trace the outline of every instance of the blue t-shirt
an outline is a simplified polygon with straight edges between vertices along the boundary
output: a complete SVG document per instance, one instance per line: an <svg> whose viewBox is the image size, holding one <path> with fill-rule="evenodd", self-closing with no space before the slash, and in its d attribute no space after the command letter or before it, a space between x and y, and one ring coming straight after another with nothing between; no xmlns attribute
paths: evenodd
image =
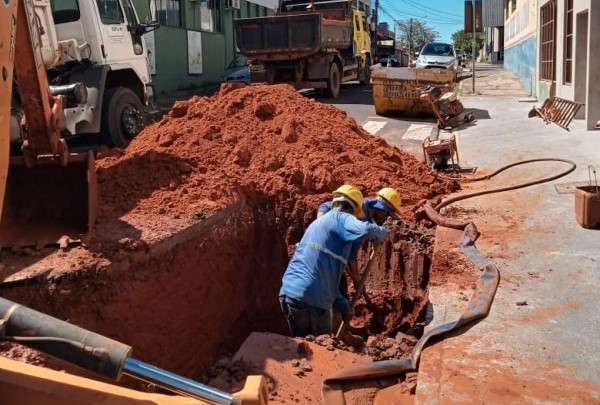
<svg viewBox="0 0 600 405"><path fill-rule="evenodd" d="M364 217L359 219L364 222L373 223L370 215L369 209L373 204L377 202L377 197L373 198L367 198L363 199L362 209L364 213ZM351 253L349 259L352 261L357 259L359 249L362 246L363 240L359 240L355 243L354 243L351 249ZM327 201L319 204L318 212L326 213L332 210L333 201Z"/></svg>
<svg viewBox="0 0 600 405"><path fill-rule="evenodd" d="M318 308L327 309L333 308L341 312L347 312L349 308L349 301L339 293L340 280L350 255L353 244L359 240L384 240L387 236L387 232L384 227L358 220L352 215L338 210L333 210L312 222L307 229L301 241L297 244L295 252L284 274L279 296L287 296Z"/></svg>

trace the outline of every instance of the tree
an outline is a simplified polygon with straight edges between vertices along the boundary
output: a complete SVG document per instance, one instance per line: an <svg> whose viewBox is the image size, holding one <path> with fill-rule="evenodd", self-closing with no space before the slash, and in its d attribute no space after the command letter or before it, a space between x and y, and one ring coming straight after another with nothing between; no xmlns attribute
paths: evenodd
<svg viewBox="0 0 600 405"><path fill-rule="evenodd" d="M467 32L463 30L459 30L452 34L452 39L455 49L461 49L464 55L470 58L472 53L472 40L473 34ZM484 34L480 33L476 33L476 51L479 51L483 46L485 39Z"/></svg>
<svg viewBox="0 0 600 405"><path fill-rule="evenodd" d="M411 19L413 18L397 22L398 26L397 39L404 49L408 50L411 54L410 57L412 58L414 54L419 52L425 44L435 41L439 36L438 32L417 19Z"/></svg>

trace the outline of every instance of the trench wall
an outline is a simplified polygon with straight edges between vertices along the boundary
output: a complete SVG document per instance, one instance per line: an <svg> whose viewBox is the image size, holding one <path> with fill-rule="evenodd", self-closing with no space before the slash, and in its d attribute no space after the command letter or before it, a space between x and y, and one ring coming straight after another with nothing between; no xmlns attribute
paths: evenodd
<svg viewBox="0 0 600 405"><path fill-rule="evenodd" d="M268 215L269 210L247 207L206 234L196 237L192 231L186 240L172 242L175 246L165 251L151 247L148 251L122 263L116 263L100 271L82 273L58 280L52 284L18 286L0 292L3 297L133 346L133 357L179 374L193 376L222 353L235 351L251 331L266 331L285 334L287 330L278 302L277 295L282 274L287 262L287 248L282 234L276 229L272 215Z"/></svg>

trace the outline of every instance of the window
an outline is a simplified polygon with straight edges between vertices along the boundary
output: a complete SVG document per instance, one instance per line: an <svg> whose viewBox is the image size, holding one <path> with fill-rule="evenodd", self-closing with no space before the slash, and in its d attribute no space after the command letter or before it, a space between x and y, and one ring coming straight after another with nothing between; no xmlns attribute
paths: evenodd
<svg viewBox="0 0 600 405"><path fill-rule="evenodd" d="M181 0L156 0L157 14L159 23L162 25L176 27L181 27L181 16L180 12L181 6Z"/></svg>
<svg viewBox="0 0 600 405"><path fill-rule="evenodd" d="M540 79L546 81L553 81L555 78L555 67L554 63L555 53L555 11L554 2L550 1L540 8Z"/></svg>
<svg viewBox="0 0 600 405"><path fill-rule="evenodd" d="M564 49L563 72L563 82L566 84L572 84L573 62L573 23L574 19L573 10L573 0L565 0L565 19L564 23L565 27L564 40Z"/></svg>
<svg viewBox="0 0 600 405"><path fill-rule="evenodd" d="M221 32L221 2L217 0L203 0L200 4L200 10L201 30L213 32Z"/></svg>
<svg viewBox="0 0 600 405"><path fill-rule="evenodd" d="M80 13L77 1L75 0L51 0L51 8L54 21L56 24L60 24L64 23L77 21L80 17Z"/></svg>
<svg viewBox="0 0 600 405"><path fill-rule="evenodd" d="M122 11L118 1L116 0L97 0L97 5L99 10L100 18L103 24L120 24L124 23L124 19Z"/></svg>

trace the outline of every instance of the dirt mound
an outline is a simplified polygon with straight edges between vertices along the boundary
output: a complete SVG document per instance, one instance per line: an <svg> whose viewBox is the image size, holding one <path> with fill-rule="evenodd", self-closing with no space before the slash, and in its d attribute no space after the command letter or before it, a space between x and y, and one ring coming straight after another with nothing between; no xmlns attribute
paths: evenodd
<svg viewBox="0 0 600 405"><path fill-rule="evenodd" d="M304 97L287 84L274 86L225 84L214 97L194 97L186 101L177 102L171 112L137 136L124 152L115 152L98 161L101 216L120 214L132 211L172 215L177 218L214 212L239 198L240 194L255 198L266 197L275 198L274 217L287 219L287 225L296 230L296 235L288 234L288 243L295 242L306 224L314 217L318 202L329 198L332 190L345 183L355 184L367 195L385 186L396 187L402 195L405 217L412 217L411 206L422 199L448 193L458 188L457 183L441 180L425 165L406 153L369 134L342 110Z"/></svg>

